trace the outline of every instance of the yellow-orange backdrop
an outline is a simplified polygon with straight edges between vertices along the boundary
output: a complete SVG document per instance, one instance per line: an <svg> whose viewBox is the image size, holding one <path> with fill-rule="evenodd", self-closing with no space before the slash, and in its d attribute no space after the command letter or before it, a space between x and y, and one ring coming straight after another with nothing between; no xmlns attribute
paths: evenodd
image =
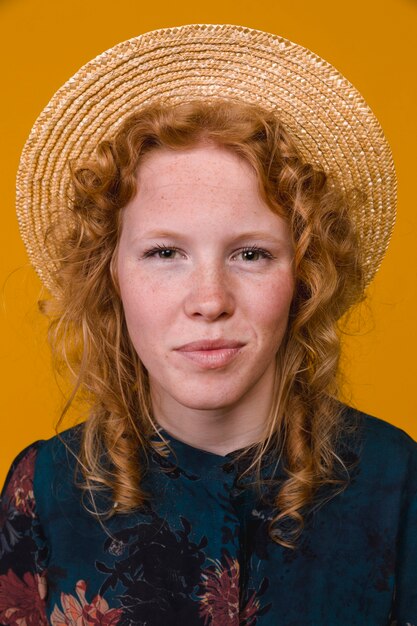
<svg viewBox="0 0 417 626"><path fill-rule="evenodd" d="M416 111L415 48L417 16L417 4L412 0L352 0L348 3L336 3L332 0L260 0L256 2L216 0L196 5L180 0L145 4L128 0L72 0L68 3L48 0L2 0L0 5L2 82L0 106L2 209L0 286L2 295L0 357L1 379L1 426L0 483L13 457L20 449L35 439L51 436L62 402L49 362L45 323L37 312L36 302L42 288L33 270L28 266L24 249L19 237L14 211L14 182L20 151L35 119L57 88L88 60L118 42L155 28L198 22L243 24L282 35L311 49L332 63L360 90L380 121L393 150L399 181L398 220L388 254L369 292L369 307L362 307L351 328L359 334L345 338L344 346L344 368L349 385L345 387L345 397L357 406L403 428L417 439L416 399L414 395L415 359L417 344L415 317L417 298L417 219L415 209L415 179Z"/></svg>

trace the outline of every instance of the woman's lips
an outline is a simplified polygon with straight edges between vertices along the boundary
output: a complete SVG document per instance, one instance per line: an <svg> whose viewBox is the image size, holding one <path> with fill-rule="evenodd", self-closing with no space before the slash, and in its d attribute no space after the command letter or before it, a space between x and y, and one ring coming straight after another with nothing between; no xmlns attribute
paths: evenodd
<svg viewBox="0 0 417 626"><path fill-rule="evenodd" d="M185 358L206 369L213 369L225 366L231 362L238 354L241 350L244 344L236 341L215 340L213 341L204 341L192 342L177 349L177 351Z"/></svg>

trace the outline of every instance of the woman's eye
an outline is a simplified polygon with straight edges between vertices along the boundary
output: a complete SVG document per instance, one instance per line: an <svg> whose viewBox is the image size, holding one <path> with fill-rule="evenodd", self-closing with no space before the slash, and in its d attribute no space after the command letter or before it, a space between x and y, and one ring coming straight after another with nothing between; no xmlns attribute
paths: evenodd
<svg viewBox="0 0 417 626"><path fill-rule="evenodd" d="M245 262L246 261L251 262L258 261L261 259L269 258L269 259L273 258L271 254L265 250L260 248L254 247L249 247L251 248L246 248L240 251L239 252Z"/></svg>
<svg viewBox="0 0 417 626"><path fill-rule="evenodd" d="M158 246L146 252L144 255L145 258L156 257L162 259L173 259L178 252L177 248L172 247Z"/></svg>
<svg viewBox="0 0 417 626"><path fill-rule="evenodd" d="M157 251L157 256L160 258L166 259L170 259L174 257L177 252L177 251L173 249L168 248L166 249L162 249Z"/></svg>

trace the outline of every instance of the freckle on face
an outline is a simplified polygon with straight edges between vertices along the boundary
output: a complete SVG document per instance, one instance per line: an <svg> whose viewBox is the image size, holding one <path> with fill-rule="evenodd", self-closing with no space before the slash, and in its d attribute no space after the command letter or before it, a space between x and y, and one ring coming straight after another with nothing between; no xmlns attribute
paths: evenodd
<svg viewBox="0 0 417 626"><path fill-rule="evenodd" d="M224 148L205 144L185 150L175 151L159 149L149 153L138 171L138 193L123 211L122 232L118 250L117 271L123 305L130 338L149 375L151 390L170 411L178 408L211 409L244 404L252 393L270 392L275 370L275 357L286 330L293 291L292 247L290 234L285 220L270 209L260 196L255 172L246 161ZM216 367L206 367L184 356L178 348L189 343L207 339L220 339L238 342L242 346L232 358ZM255 245L270 252L273 258L245 257L239 250ZM156 245L177 249L168 259L158 254L146 256L147 251Z"/></svg>

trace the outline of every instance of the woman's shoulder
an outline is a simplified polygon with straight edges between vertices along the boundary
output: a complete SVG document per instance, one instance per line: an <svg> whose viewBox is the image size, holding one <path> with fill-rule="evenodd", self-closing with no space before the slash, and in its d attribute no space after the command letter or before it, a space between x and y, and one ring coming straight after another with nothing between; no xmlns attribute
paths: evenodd
<svg viewBox="0 0 417 626"><path fill-rule="evenodd" d="M406 431L390 422L362 411L356 408L345 405L343 408L345 419L345 423L349 426L357 426L358 432L362 434L363 441L369 444L376 444L390 447L394 452L397 447L401 452L406 448L412 451L417 449L417 443Z"/></svg>
<svg viewBox="0 0 417 626"><path fill-rule="evenodd" d="M72 465L78 451L81 438L82 428L82 423L64 431L48 439L34 441L19 452L13 461L7 474L3 489L3 497L16 492L20 489L22 484L26 485L25 492L29 493L33 493L33 485L35 480L35 476L41 471L41 473L56 473L57 467L62 466L63 463ZM41 479L42 481L47 477L44 475Z"/></svg>
<svg viewBox="0 0 417 626"><path fill-rule="evenodd" d="M27 531L40 520L44 522L55 512L62 509L64 504L68 506L72 514L74 507L79 498L76 493L75 469L83 426L82 424L66 430L46 440L38 440L26 447L17 455L10 468L1 494L0 503L3 514L28 527Z"/></svg>
<svg viewBox="0 0 417 626"><path fill-rule="evenodd" d="M74 456L78 455L84 426L84 423L81 423L56 434L47 440L43 440L35 443L37 450L37 456L43 460L47 460L53 464L61 463L63 460L70 461Z"/></svg>
<svg viewBox="0 0 417 626"><path fill-rule="evenodd" d="M1 507L4 516L6 511L10 509L16 514L19 513L29 518L33 517L34 507L35 503L33 489L33 483L37 453L43 442L39 440L25 447L16 457L11 465L5 480L0 499Z"/></svg>
<svg viewBox="0 0 417 626"><path fill-rule="evenodd" d="M415 477L417 473L417 442L401 428L389 422L354 408L345 406L344 410L347 438L350 448L355 450L359 457L362 471L379 476L393 475L406 477L412 473Z"/></svg>

